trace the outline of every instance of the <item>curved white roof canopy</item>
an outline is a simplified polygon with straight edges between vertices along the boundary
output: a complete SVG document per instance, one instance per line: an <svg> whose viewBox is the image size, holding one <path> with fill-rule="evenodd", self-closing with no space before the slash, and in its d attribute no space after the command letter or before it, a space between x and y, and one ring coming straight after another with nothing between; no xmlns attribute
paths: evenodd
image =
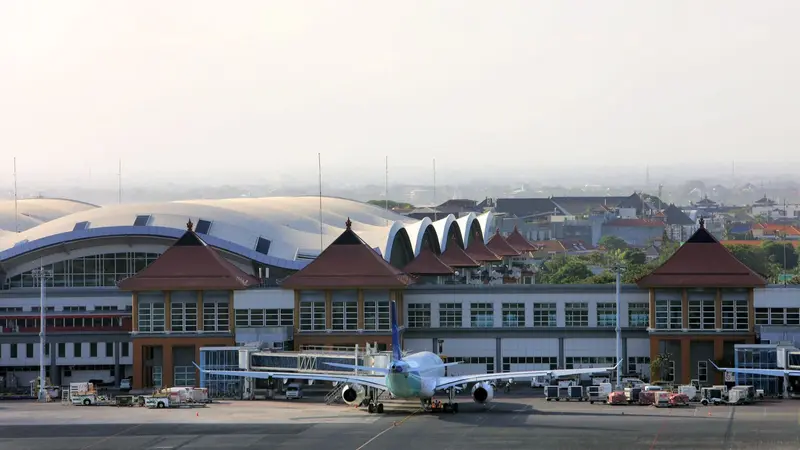
<svg viewBox="0 0 800 450"><path fill-rule="evenodd" d="M9 232L24 231L58 218L82 211L98 208L99 206L83 202L65 199L49 198L27 198L18 200L16 206L14 200L0 200L0 230Z"/></svg>
<svg viewBox="0 0 800 450"><path fill-rule="evenodd" d="M426 228L440 245L442 241L436 226L432 226L429 219L418 221L369 204L341 198L322 197L322 221L320 221L319 196L302 196L183 201L116 205L86 210L59 218L19 233L0 235L0 261L59 244L108 237L131 236L145 236L177 238L186 230L186 222L191 219L197 232L211 245L265 264L292 269L302 268L343 232L348 217L352 222L352 229L388 261L401 257L407 259L419 253Z"/></svg>

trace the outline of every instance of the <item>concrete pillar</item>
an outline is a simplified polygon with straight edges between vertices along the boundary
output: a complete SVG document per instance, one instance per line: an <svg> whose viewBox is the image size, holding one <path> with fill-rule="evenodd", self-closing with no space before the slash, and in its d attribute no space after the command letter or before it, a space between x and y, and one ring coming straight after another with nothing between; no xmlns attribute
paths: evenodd
<svg viewBox="0 0 800 450"><path fill-rule="evenodd" d="M682 329L689 329L688 322L688 314L689 310L688 301L688 294L687 289L683 288L685 289L681 289L681 301L682 323Z"/></svg>
<svg viewBox="0 0 800 450"><path fill-rule="evenodd" d="M558 359L557 361L559 370L560 369L564 369L566 364L565 361L565 351L564 338L562 337L563 338L558 338Z"/></svg>
<svg viewBox="0 0 800 450"><path fill-rule="evenodd" d="M502 339L498 337L496 340L496 344L495 367L495 373L502 373L503 369L502 362Z"/></svg>
<svg viewBox="0 0 800 450"><path fill-rule="evenodd" d="M722 293L721 289L717 289L715 299L715 329L722 329Z"/></svg>
<svg viewBox="0 0 800 450"><path fill-rule="evenodd" d="M203 306L203 291L198 289L197 294L197 331L201 333L204 329L204 324L203 317L204 319ZM231 316L230 320L235 321L235 317Z"/></svg>
<svg viewBox="0 0 800 450"><path fill-rule="evenodd" d="M360 289L357 292L357 307L358 311L357 320L357 329L362 330L364 329L364 312L365 308L364 299L364 291ZM296 308L299 308L298 304L298 300L295 301ZM297 290L296 292L296 297L297 299Z"/></svg>
<svg viewBox="0 0 800 450"><path fill-rule="evenodd" d="M171 291L167 291L164 293L165 315L165 329L166 333L171 331Z"/></svg>
<svg viewBox="0 0 800 450"><path fill-rule="evenodd" d="M56 361L57 355L57 345L50 343L46 343L47 346L49 346L50 354L50 376L51 384L55 386L60 386L61 379L60 374L59 368Z"/></svg>
<svg viewBox="0 0 800 450"><path fill-rule="evenodd" d="M122 368L120 363L121 349L121 342L114 342L113 345L114 358L115 378L115 386L119 388L122 378L124 377L124 373L122 373Z"/></svg>

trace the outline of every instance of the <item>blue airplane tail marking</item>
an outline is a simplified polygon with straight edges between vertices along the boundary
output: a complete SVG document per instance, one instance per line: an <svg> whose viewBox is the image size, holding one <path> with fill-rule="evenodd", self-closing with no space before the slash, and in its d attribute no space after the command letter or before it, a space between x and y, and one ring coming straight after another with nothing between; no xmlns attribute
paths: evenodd
<svg viewBox="0 0 800 450"><path fill-rule="evenodd" d="M398 361L402 359L401 346L400 342L399 329L397 319L397 311L396 302L393 300L390 305L390 318L391 322L392 344L392 356L393 360Z"/></svg>

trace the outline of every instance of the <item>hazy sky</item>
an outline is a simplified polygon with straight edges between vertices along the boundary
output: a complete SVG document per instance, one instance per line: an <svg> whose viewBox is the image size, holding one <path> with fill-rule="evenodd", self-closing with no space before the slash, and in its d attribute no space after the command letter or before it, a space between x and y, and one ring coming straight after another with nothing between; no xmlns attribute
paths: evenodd
<svg viewBox="0 0 800 450"><path fill-rule="evenodd" d="M614 165L708 162L780 161L781 167L800 162L798 144L800 5L798 1L671 0L499 1L283 1L5 0L0 3L0 156L6 169L15 155L21 180L113 180L121 156L126 178L142 181L148 176L237 181L257 174L266 180L282 176L316 179L317 153L321 151L326 182L350 181L369 174L382 180L385 155L389 154L392 176L430 171L433 156L444 179L457 177L458 171L503 173L503 168L534 175L541 166L593 165L602 171Z"/></svg>

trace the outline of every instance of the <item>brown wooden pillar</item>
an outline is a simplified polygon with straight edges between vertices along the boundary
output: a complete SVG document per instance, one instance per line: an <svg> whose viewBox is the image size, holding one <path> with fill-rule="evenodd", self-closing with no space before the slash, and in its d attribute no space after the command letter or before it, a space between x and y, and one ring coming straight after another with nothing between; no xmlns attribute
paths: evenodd
<svg viewBox="0 0 800 450"><path fill-rule="evenodd" d="M139 327L138 326L138 293L133 291L132 296L132 332L138 332ZM135 362L135 357L134 360Z"/></svg>
<svg viewBox="0 0 800 450"><path fill-rule="evenodd" d="M715 329L722 329L722 290L718 288L716 291L715 302Z"/></svg>
<svg viewBox="0 0 800 450"><path fill-rule="evenodd" d="M131 344L132 350L133 371L132 386L133 389L144 389L144 382L143 378L144 374L144 360L145 358L143 346L135 339L133 339Z"/></svg>
<svg viewBox="0 0 800 450"><path fill-rule="evenodd" d="M655 329L656 325L655 326L656 314L656 308L655 289L651 288L649 290L649 326L651 329Z"/></svg>
<svg viewBox="0 0 800 450"><path fill-rule="evenodd" d="M749 288L748 291L748 332L755 332L755 326L754 295L754 288Z"/></svg>
<svg viewBox="0 0 800 450"><path fill-rule="evenodd" d="M365 313L364 292L361 288L357 292L357 305L358 310L357 329L364 330L364 315Z"/></svg>

